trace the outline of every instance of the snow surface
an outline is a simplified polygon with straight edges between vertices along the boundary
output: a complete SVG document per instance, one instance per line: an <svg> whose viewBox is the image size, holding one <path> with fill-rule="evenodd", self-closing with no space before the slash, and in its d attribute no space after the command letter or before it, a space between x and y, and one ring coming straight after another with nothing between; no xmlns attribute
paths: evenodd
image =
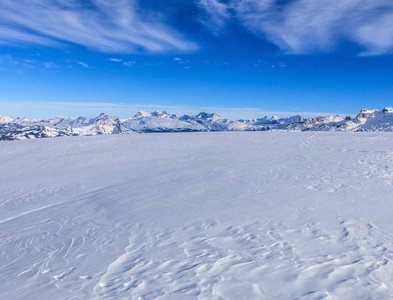
<svg viewBox="0 0 393 300"><path fill-rule="evenodd" d="M196 133L108 135L13 141L0 142L0 299L277 299L387 299L393 297L393 225L392 221L393 137L392 133L314 132L204 132Z"/></svg>

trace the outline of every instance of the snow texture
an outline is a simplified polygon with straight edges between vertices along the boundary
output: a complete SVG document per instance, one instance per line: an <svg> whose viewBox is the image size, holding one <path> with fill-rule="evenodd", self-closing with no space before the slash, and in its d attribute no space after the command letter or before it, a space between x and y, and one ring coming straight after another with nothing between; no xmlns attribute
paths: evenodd
<svg viewBox="0 0 393 300"><path fill-rule="evenodd" d="M129 119L121 120L116 117L103 114L95 118L80 117L75 120L69 117L59 116L52 119L42 120L29 120L25 118L14 118L0 116L0 140L17 140L64 136L79 136L105 134L133 133L172 132L235 131L269 131L273 130L310 131L393 131L393 108L387 107L380 111L363 109L355 118L335 116L319 117L305 119L298 115L287 118L281 118L276 117L234 121L223 118L213 113L211 114L203 112L195 116L185 115L181 117L163 111L147 112L143 111L139 112L133 117Z"/></svg>
<svg viewBox="0 0 393 300"><path fill-rule="evenodd" d="M158 134L108 135L0 142L0 291L1 299L297 299L387 299L393 297L393 237L392 233L393 137L391 133L315 132L214 132Z"/></svg>

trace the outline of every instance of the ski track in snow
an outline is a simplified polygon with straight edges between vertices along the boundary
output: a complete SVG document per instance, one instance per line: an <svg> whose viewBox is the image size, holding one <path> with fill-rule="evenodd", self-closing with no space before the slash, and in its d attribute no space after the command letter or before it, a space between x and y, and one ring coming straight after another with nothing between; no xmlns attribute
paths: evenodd
<svg viewBox="0 0 393 300"><path fill-rule="evenodd" d="M393 135L386 133L365 133L229 132L215 133L149 134L145 135L78 137L0 143L2 172L0 176L0 299L393 299L393 227L391 223L393 171Z"/></svg>

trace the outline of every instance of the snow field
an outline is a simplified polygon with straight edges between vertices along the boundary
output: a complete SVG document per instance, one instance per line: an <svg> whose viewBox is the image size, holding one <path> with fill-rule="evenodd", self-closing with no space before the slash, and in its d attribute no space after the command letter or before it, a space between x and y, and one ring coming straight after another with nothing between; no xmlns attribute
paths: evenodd
<svg viewBox="0 0 393 300"><path fill-rule="evenodd" d="M393 297L393 242L392 231L393 137L390 133L268 132L220 132L210 133L150 134L60 138L5 142L0 143L0 281L1 299L387 299Z"/></svg>

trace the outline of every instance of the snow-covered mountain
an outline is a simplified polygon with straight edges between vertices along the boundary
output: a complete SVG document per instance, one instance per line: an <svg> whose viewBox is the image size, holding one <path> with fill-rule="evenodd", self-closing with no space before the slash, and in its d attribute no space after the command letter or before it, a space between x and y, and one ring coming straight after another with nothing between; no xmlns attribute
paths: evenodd
<svg viewBox="0 0 393 300"><path fill-rule="evenodd" d="M189 122L173 114L169 114L165 111L161 112L160 111L150 112L140 111L133 117L129 119L123 121L121 125L123 132L179 132L206 131L207 131L203 125L193 122Z"/></svg>
<svg viewBox="0 0 393 300"><path fill-rule="evenodd" d="M116 117L107 115L102 113L98 117L94 118L80 117L76 119L70 118L71 117L58 116L52 119L37 119L29 120L25 118L21 118L11 119L13 118L0 117L0 140L15 140L40 138L47 137L70 136L92 135L103 134L116 134L121 133L121 121Z"/></svg>
<svg viewBox="0 0 393 300"><path fill-rule="evenodd" d="M30 139L34 138L66 136L131 133L136 132L142 133L159 132L183 132L206 131L257 131L280 130L315 131L393 131L393 108L387 107L381 111L364 109L354 118L336 116L316 117L307 119L298 115L287 118L279 118L275 116L271 118L265 118L234 121L223 118L213 113L202 112L194 116L185 115L180 117L174 114L169 114L165 111L157 111L151 112L141 111L131 118L122 120L114 116L110 116L103 113L95 118L80 117L76 119L60 116L50 119L34 119L18 118L14 119L10 117L0 116L0 140Z"/></svg>

